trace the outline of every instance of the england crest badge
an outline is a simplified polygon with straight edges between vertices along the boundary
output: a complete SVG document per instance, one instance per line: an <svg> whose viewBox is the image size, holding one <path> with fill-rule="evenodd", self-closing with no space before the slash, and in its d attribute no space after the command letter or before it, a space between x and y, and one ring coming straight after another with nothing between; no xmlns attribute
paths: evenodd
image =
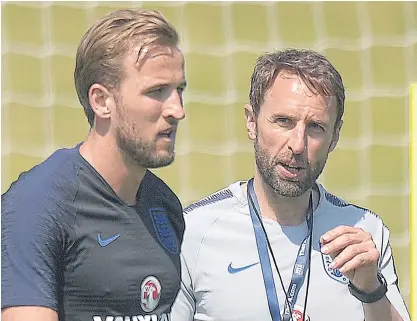
<svg viewBox="0 0 417 321"><path fill-rule="evenodd" d="M157 237L162 246L168 251L173 254L179 254L179 242L175 232L168 218L167 214L166 209L162 208L150 208L149 211Z"/></svg>
<svg viewBox="0 0 417 321"><path fill-rule="evenodd" d="M334 269L330 267L332 260L331 256L326 254L321 253L324 269L329 277L343 284L347 284L349 283L349 279L337 269Z"/></svg>

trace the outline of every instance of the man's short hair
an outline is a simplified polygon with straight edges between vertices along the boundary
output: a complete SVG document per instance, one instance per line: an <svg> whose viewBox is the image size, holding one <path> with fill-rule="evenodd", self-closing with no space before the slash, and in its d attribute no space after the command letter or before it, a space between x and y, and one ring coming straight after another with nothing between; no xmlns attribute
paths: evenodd
<svg viewBox="0 0 417 321"><path fill-rule="evenodd" d="M83 37L76 53L76 63L74 75L75 86L80 103L83 107L89 123L92 128L95 115L90 105L88 94L90 87L96 83L100 83L116 95L120 82L124 77L123 60L131 50L138 48L139 52L136 63L140 63L149 47L161 45L166 46L178 46L179 37L175 29L164 17L159 11L139 9L122 9L107 14L91 26Z"/></svg>
<svg viewBox="0 0 417 321"><path fill-rule="evenodd" d="M266 94L273 84L278 74L282 72L297 76L303 81L312 93L320 95L324 97L335 97L337 106L337 115L336 124L341 120L344 112L345 91L342 79L340 75L333 65L322 55L311 50L286 49L286 50L267 53L261 56L257 59L251 79L250 93L249 95L250 103L254 111L255 117L259 114L260 108L264 101Z"/></svg>

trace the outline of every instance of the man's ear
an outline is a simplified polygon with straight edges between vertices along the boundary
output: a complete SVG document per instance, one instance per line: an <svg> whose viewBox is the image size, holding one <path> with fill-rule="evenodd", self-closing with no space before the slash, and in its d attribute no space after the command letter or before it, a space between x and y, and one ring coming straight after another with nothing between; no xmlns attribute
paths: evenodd
<svg viewBox="0 0 417 321"><path fill-rule="evenodd" d="M113 107L115 103L114 98L111 92L107 88L102 85L98 84L93 84L89 90L89 102L91 107L95 114L96 118L106 119L110 118Z"/></svg>
<svg viewBox="0 0 417 321"><path fill-rule="evenodd" d="M248 136L250 140L255 140L256 138L256 119L252 106L249 104L245 104L245 109L246 125L248 133Z"/></svg>
<svg viewBox="0 0 417 321"><path fill-rule="evenodd" d="M335 126L335 128L333 134L332 141L329 149L329 153L333 151L336 147L340 137L340 131L343 125L343 120L340 120Z"/></svg>

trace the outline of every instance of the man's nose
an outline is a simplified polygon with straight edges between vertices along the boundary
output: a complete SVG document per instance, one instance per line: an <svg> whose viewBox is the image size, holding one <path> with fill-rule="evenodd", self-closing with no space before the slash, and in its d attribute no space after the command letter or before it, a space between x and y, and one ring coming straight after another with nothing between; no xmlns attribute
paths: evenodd
<svg viewBox="0 0 417 321"><path fill-rule="evenodd" d="M288 142L288 148L295 154L301 154L305 151L307 147L306 130L305 126L301 125L294 127L291 132L289 141Z"/></svg>
<svg viewBox="0 0 417 321"><path fill-rule="evenodd" d="M177 90L173 90L169 98L165 101L166 107L165 107L163 116L167 118L171 117L177 120L181 120L185 118L185 112L183 107L183 103L182 96Z"/></svg>

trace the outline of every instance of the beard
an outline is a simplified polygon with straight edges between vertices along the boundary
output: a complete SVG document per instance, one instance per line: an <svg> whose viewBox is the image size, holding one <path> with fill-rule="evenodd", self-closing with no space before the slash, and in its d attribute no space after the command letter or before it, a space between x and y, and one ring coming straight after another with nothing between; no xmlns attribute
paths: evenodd
<svg viewBox="0 0 417 321"><path fill-rule="evenodd" d="M287 162L293 158L297 161L302 161L299 155L281 155L273 156L265 149L260 146L257 137L254 143L256 165L261 176L264 182L268 184L278 195L286 197L297 197L302 195L315 185L316 181L321 174L327 161L327 154L325 159L313 166L310 162L306 162L306 176L302 179L285 179L280 177L276 169L278 164ZM287 151L291 154L291 150Z"/></svg>
<svg viewBox="0 0 417 321"><path fill-rule="evenodd" d="M115 133L117 146L121 150L123 155L131 160L141 167L146 168L158 168L170 165L175 159L174 145L175 139L169 147L168 150L158 151L157 141L155 140L150 141L139 138L137 134L137 128L134 122L128 122L126 115L126 109L122 105L118 105L117 108L119 123Z"/></svg>

